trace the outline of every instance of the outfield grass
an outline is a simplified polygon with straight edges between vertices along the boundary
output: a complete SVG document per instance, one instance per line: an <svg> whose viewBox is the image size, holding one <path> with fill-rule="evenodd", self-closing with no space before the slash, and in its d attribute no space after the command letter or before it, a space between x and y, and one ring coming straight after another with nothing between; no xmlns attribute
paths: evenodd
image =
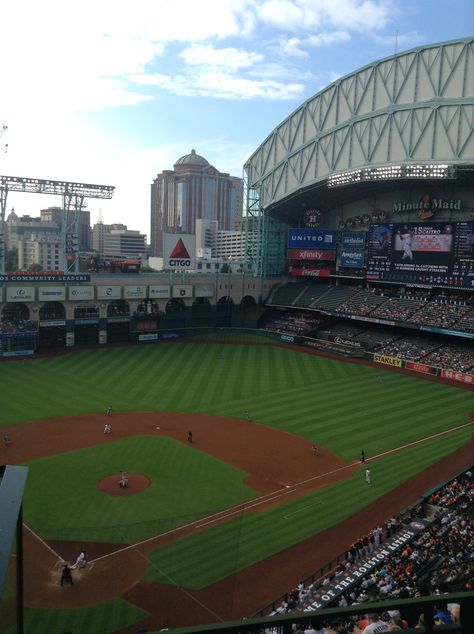
<svg viewBox="0 0 474 634"><path fill-rule="evenodd" d="M122 599L114 599L114 600L78 609L55 609L25 608L24 619L25 617L24 630L29 634L48 634L64 632L74 632L74 634L111 634L122 628L128 627L148 617L149 613ZM6 634L15 634L17 630L16 627L9 629Z"/></svg>
<svg viewBox="0 0 474 634"><path fill-rule="evenodd" d="M467 442L473 431L469 429L464 429L437 440L432 440L389 455L371 464L372 483L369 487L365 482L365 466L361 468L350 478L316 490L302 497L284 503L264 512L243 515L238 518L155 550L151 553L146 578L150 580L193 589L203 588L249 566L265 559L344 520L411 477ZM387 519L393 513L387 508ZM345 546L341 543L341 552Z"/></svg>
<svg viewBox="0 0 474 634"><path fill-rule="evenodd" d="M467 421L468 411L474 409L473 394L464 390L373 367L363 366L269 346L186 343L74 351L61 357L29 360L24 364L11 362L0 365L0 378L3 388L0 396L1 426L37 419L102 411L110 402L117 411L176 411L209 413L242 418L245 411L250 410L253 419L316 441L346 459L357 459L362 447L370 455Z"/></svg>
<svg viewBox="0 0 474 634"><path fill-rule="evenodd" d="M132 543L163 532L250 499L260 494L242 483L248 474L205 453L167 437L136 436L29 462L30 471L24 499L25 520L43 539L52 540L97 541L119 543ZM148 475L152 482L148 488L133 496L112 496L98 489L97 482L116 472L118 481L121 469Z"/></svg>

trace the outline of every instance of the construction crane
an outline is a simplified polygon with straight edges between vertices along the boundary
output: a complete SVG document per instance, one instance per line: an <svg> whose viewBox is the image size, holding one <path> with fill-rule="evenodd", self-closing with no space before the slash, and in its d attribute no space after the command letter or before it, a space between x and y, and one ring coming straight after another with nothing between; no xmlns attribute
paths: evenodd
<svg viewBox="0 0 474 634"><path fill-rule="evenodd" d="M9 127L1 123L0 128L0 139ZM2 147L4 147L4 152L6 153L8 150L8 144L6 144Z"/></svg>

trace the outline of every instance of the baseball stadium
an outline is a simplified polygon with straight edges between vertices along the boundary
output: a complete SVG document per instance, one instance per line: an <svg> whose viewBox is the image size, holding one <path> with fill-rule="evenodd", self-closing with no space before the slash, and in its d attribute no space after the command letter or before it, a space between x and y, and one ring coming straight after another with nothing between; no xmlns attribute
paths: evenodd
<svg viewBox="0 0 474 634"><path fill-rule="evenodd" d="M180 632L362 632L374 614L388 625L467 634L474 631L474 462L474 38L415 48L378 61L341 78L306 101L271 132L245 163L247 258L243 271L208 275L189 272L1 272L0 277L0 427L0 634L129 634L164 630ZM8 184L0 180L3 225ZM10 192L29 184L10 181Z"/></svg>

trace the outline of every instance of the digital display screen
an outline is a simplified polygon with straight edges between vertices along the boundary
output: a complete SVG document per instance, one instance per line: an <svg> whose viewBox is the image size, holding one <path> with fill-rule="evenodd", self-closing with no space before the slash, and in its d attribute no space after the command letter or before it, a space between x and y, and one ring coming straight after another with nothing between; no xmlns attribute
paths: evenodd
<svg viewBox="0 0 474 634"><path fill-rule="evenodd" d="M474 222L470 222L394 223L372 224L369 230L368 265L367 279L403 283L474 288Z"/></svg>

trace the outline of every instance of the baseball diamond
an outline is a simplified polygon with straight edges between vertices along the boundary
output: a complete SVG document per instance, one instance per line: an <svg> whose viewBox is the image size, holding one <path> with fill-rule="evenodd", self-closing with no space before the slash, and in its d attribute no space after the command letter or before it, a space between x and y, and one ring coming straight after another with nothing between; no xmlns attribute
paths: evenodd
<svg viewBox="0 0 474 634"><path fill-rule="evenodd" d="M349 363L271 345L206 342L85 351L0 366L7 390L17 389L1 411L13 444L2 448L2 460L29 465L30 476L25 498L26 558L25 600L28 618L48 610L53 620L63 618L65 608L73 622L99 602L104 612L117 609L123 619L142 619L156 627L238 618L254 612L290 587L293 579L303 577L339 551L341 534L347 541L388 513L378 499L392 500L390 509L402 509L440 479L440 468L446 477L466 464L472 446L469 416L473 394L463 389L388 370L376 396L372 393L379 370L361 363ZM74 561L80 549L85 551L89 564L74 573L74 594L66 595L54 583L61 561ZM363 442L373 475L372 487L360 490L359 445ZM118 494L119 471L126 468L131 480L126 496L112 496L99 490L105 477ZM112 434L103 435L103 391L113 405ZM67 377L74 371L83 377L87 390L67 396ZM20 376L43 396L33 412L34 395L20 397ZM151 484L133 494L134 472L141 473ZM263 565L272 581L262 589L259 581ZM294 559L293 551L307 550L303 566ZM235 377L247 375L244 391L236 386ZM403 420L396 404L402 391L404 395ZM320 539L329 540L324 549L308 547ZM193 428L193 445L187 443L188 427ZM312 453L313 438L318 438L318 456ZM177 376L175 367L194 369ZM243 416L247 406L252 413L251 423ZM140 376L140 382L130 384L130 376ZM346 385L342 398L339 386ZM144 411L134 409L139 402Z"/></svg>

